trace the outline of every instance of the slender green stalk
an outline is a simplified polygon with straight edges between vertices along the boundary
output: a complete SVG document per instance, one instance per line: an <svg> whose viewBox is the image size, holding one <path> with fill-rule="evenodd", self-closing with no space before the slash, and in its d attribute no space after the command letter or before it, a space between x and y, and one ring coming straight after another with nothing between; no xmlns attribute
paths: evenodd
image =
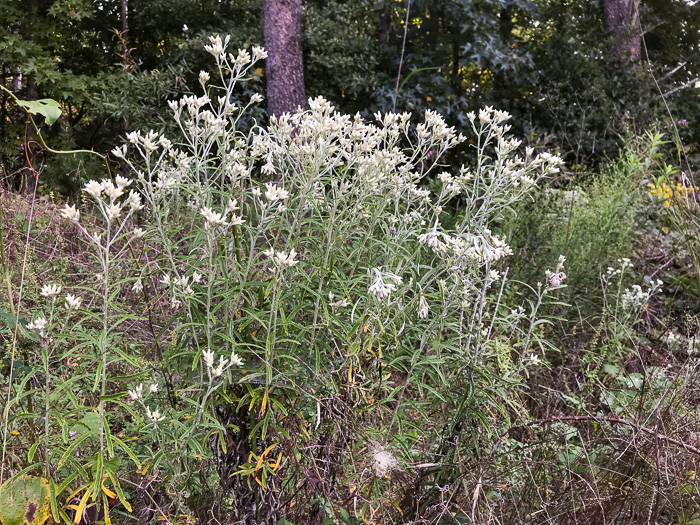
<svg viewBox="0 0 700 525"><path fill-rule="evenodd" d="M102 323L102 338L101 357L102 365L101 370L100 389L101 395L99 407L99 412L101 417L100 432L100 449L102 454L104 454L106 417L104 396L106 395L106 387L109 325L109 310L110 312L109 297L110 259L110 252L112 240L111 233L111 221L107 221L106 244L104 248L98 245L98 249L102 250L103 260L103 273L104 281ZM102 473L100 471L97 475L101 478Z"/></svg>
<svg viewBox="0 0 700 525"><path fill-rule="evenodd" d="M3 437L2 456L0 459L0 487L4 480L4 472L7 444L7 438L9 414L11 403L12 384L14 373L15 358L18 336L20 309L23 291L28 252L29 250L31 227L33 219L34 207L36 200L36 185L34 185L34 192L31 203L27 234L25 245L20 282L19 297L15 317L15 324L13 333L12 346L10 357L10 363L9 376L5 406L3 417Z"/></svg>
<svg viewBox="0 0 700 525"><path fill-rule="evenodd" d="M6 283L8 303L13 315L16 313L14 303L12 287L9 271L9 266L5 250L4 231L3 205L0 205L0 261L2 265L3 277Z"/></svg>

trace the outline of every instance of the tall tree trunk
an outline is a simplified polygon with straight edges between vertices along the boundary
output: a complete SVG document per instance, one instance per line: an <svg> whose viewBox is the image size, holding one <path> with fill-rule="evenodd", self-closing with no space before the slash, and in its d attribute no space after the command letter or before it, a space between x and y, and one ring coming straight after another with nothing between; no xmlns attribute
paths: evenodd
<svg viewBox="0 0 700 525"><path fill-rule="evenodd" d="M123 61L126 62L129 50L128 47L128 35L127 35L129 27L128 24L128 0L121 0L120 7L121 26L122 45Z"/></svg>
<svg viewBox="0 0 700 525"><path fill-rule="evenodd" d="M384 8L380 13L378 19L378 32L377 32L379 48L383 50L387 50L389 46L391 26L391 12L389 8Z"/></svg>
<svg viewBox="0 0 700 525"><path fill-rule="evenodd" d="M12 70L12 89L11 87L13 93L18 96L22 89L22 73L20 67L13 67ZM5 78L4 71L3 73L3 78Z"/></svg>
<svg viewBox="0 0 700 525"><path fill-rule="evenodd" d="M264 28L265 46L268 53L266 64L266 72L268 107L268 113L272 116L276 116L286 112L295 112L299 106L306 109L307 105L304 82L302 47L302 0L264 0Z"/></svg>
<svg viewBox="0 0 700 525"><path fill-rule="evenodd" d="M121 34L120 38L122 46L122 65L124 72L128 72L133 66L133 61L130 55L128 31L129 30L128 15L129 5L127 0L121 0L120 4ZM122 124L122 134L124 135L131 131L127 112L124 117Z"/></svg>
<svg viewBox="0 0 700 525"><path fill-rule="evenodd" d="M634 61L641 57L641 33L639 27L639 8L641 0L605 0L604 5L604 10L608 31L612 39L610 52L612 60L621 60L627 58Z"/></svg>

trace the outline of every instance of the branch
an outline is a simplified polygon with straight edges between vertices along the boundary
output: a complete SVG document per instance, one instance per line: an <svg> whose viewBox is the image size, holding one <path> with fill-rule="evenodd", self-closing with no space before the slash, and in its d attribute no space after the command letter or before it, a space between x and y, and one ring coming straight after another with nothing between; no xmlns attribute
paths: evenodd
<svg viewBox="0 0 700 525"><path fill-rule="evenodd" d="M696 77L696 78L663 94L656 98L665 98L676 92L687 88L690 87L700 80L700 77Z"/></svg>
<svg viewBox="0 0 700 525"><path fill-rule="evenodd" d="M659 83L673 75L676 72L687 64L687 62L684 62L680 64L675 68L661 77L656 81L659 82Z"/></svg>
<svg viewBox="0 0 700 525"><path fill-rule="evenodd" d="M510 428L515 428L533 425L544 424L567 421L576 422L580 422L589 421L615 423L625 425L650 435L658 439L675 445L700 457L700 449L677 439L662 434L652 429L622 418L616 417L590 416L563 416L558 417L535 420Z"/></svg>

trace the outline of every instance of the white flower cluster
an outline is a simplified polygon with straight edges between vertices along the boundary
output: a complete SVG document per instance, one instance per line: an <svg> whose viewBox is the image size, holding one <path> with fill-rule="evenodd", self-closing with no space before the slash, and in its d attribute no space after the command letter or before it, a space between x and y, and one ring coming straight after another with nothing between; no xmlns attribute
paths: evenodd
<svg viewBox="0 0 700 525"><path fill-rule="evenodd" d="M479 122L481 126L500 126L502 122L510 120L511 116L505 111L497 110L490 106L487 106L479 110L478 115ZM473 112L469 112L467 116L471 123L475 125L476 114ZM510 129L509 125L503 126L504 132L506 132Z"/></svg>
<svg viewBox="0 0 700 525"><path fill-rule="evenodd" d="M241 215L235 213L239 208L238 203L236 199L229 199L226 207L223 213L219 212L207 207L200 208L200 214L204 217L206 230L211 233L215 232L227 227L241 225L245 223L245 219L243 219Z"/></svg>
<svg viewBox="0 0 700 525"><path fill-rule="evenodd" d="M194 292L190 285L188 276L184 276L174 281L174 288L177 294L186 296L190 296L194 294Z"/></svg>
<svg viewBox="0 0 700 525"><path fill-rule="evenodd" d="M377 268L373 268L370 272L374 274L374 280L368 289L369 293L376 296L380 300L388 298L391 293L395 291L397 287L403 284L402 278L390 272L382 272Z"/></svg>
<svg viewBox="0 0 700 525"><path fill-rule="evenodd" d="M496 236L492 235L490 229L484 229L485 236L481 235L467 234L462 238L452 237L447 237L448 243L455 256L459 259L468 259L478 262L479 264L495 262L506 256L512 255L512 250L503 240Z"/></svg>
<svg viewBox="0 0 700 525"><path fill-rule="evenodd" d="M341 308L349 306L350 302L346 299L336 299L333 293L329 291L328 298L328 305L333 308Z"/></svg>
<svg viewBox="0 0 700 525"><path fill-rule="evenodd" d="M144 384L140 384L132 390L128 390L128 395L132 401L143 400L144 398ZM158 392L158 387L157 383L152 383L148 388L147 392L152 394Z"/></svg>
<svg viewBox="0 0 700 525"><path fill-rule="evenodd" d="M79 210L77 210L75 205L69 206L66 204L63 210L61 210L60 214L63 218L71 221L78 224L80 218L80 214Z"/></svg>
<svg viewBox="0 0 700 525"><path fill-rule="evenodd" d="M45 284L40 291L40 295L54 302L55 302L62 289L61 285L53 284ZM79 308L82 303L82 298L76 295L70 294L66 294L64 306L69 312L78 308ZM34 326L41 326L40 330L46 327L41 325L41 321L39 321L39 325ZM30 327L31 323L27 326Z"/></svg>
<svg viewBox="0 0 700 525"><path fill-rule="evenodd" d="M176 309L183 305L181 299L187 299L195 295L191 284L200 284L202 281L202 275L195 271L190 279L188 276L177 277L172 280L169 273L164 273L159 283L164 285L166 287L170 287L172 283L171 308ZM141 283L138 288L134 287L134 291L139 291L143 288ZM140 279L136 282L140 284Z"/></svg>
<svg viewBox="0 0 700 525"><path fill-rule="evenodd" d="M438 175L438 179L443 183L446 191L449 195L454 196L463 192L468 192L471 187L469 184L474 178L474 172L463 165L460 168L459 175L454 176L448 172L443 172Z"/></svg>
<svg viewBox="0 0 700 525"><path fill-rule="evenodd" d="M243 361L234 351L228 359L220 355L218 365L214 368L215 355L213 351L209 349L202 351L202 359L205 364L210 380L220 377L227 369L233 366L243 366Z"/></svg>
<svg viewBox="0 0 700 525"><path fill-rule="evenodd" d="M563 163L562 158L546 153L535 155L534 148L526 147L524 156L516 154L522 142L507 135L511 127L505 123L511 116L506 112L487 107L479 111L478 126L475 113L468 113L474 131L480 136L477 152L480 160L475 171L462 166L458 175L454 176L448 173L441 173L438 177L443 184L444 192L448 195L454 196L460 194L464 195L468 201L476 205L471 219L483 224L483 218L488 214L492 215L496 212L521 198L539 179L558 173ZM496 151L495 159L482 163L481 159L491 159L490 148Z"/></svg>
<svg viewBox="0 0 700 525"><path fill-rule="evenodd" d="M545 274L547 279L549 288L555 288L561 286L563 282L567 277L563 270L566 259L565 255L560 255L556 268L553 272L550 270L546 270Z"/></svg>
<svg viewBox="0 0 700 525"><path fill-rule="evenodd" d="M418 239L420 244L426 244L437 254L445 254L448 250L448 245L440 239L444 238L445 241L450 242L450 238L447 234L438 231L439 224L436 220L434 227L429 232L419 235Z"/></svg>
<svg viewBox="0 0 700 525"><path fill-rule="evenodd" d="M283 251L277 251L272 248L269 248L262 253L272 261L276 270L281 270L295 266L299 261L296 259L297 253L295 249L291 249L288 253Z"/></svg>
<svg viewBox="0 0 700 525"><path fill-rule="evenodd" d="M625 290L621 296L621 300L623 309L635 309L644 306L653 294L662 291L661 287L663 283L661 280L652 281L649 283L649 287L645 290L639 285L636 284Z"/></svg>
<svg viewBox="0 0 700 525"><path fill-rule="evenodd" d="M620 266L617 268L612 267L608 267L606 274L608 278L616 275L620 275L627 269L633 269L634 265L631 263L629 258L620 258L616 260Z"/></svg>
<svg viewBox="0 0 700 525"><path fill-rule="evenodd" d="M265 189L264 195L268 202L272 205L276 202L285 200L289 198L289 192L283 188L272 183L265 183Z"/></svg>
<svg viewBox="0 0 700 525"><path fill-rule="evenodd" d="M408 194L417 199L426 199L430 193L416 185L422 175L417 175L424 156L407 156L399 140L409 132L410 114L380 113L374 115L380 125L369 124L358 114L353 117L336 112L331 103L321 97L309 100L309 111L287 114L271 118L271 127L253 138L251 155L264 159L263 173L283 172L290 167L299 167L311 163L318 165L323 173L349 166L347 190L362 195L372 194L384 197L396 194ZM448 126L438 113L427 111L424 122L415 129L419 143L413 147L416 152L438 151L438 155L466 139Z"/></svg>
<svg viewBox="0 0 700 525"><path fill-rule="evenodd" d="M160 415L159 409L156 408L153 412L149 409L151 408L147 406L145 407L147 417L156 423L163 420L165 417Z"/></svg>
<svg viewBox="0 0 700 525"><path fill-rule="evenodd" d="M61 285L51 284L47 284L42 287L40 294L42 296L52 300L55 300L60 293L62 289Z"/></svg>
<svg viewBox="0 0 700 525"><path fill-rule="evenodd" d="M137 211L143 208L140 195L131 189L125 201L118 202L118 199L125 194L126 187L130 185L131 181L121 176L116 176L114 182L107 179L100 182L92 180L87 183L84 188L85 192L93 198L97 203L103 215L108 222L115 220L121 217L125 205L129 206L129 214ZM74 206L70 207L66 205L61 214L63 217L77 223L79 220L79 213ZM99 244L100 240L99 236L92 235L88 235L93 241Z"/></svg>
<svg viewBox="0 0 700 525"><path fill-rule="evenodd" d="M65 295L65 307L70 311L79 308L82 303L82 298L78 296L70 294Z"/></svg>
<svg viewBox="0 0 700 525"><path fill-rule="evenodd" d="M489 229L485 229L486 237L479 235L472 236L472 241L470 245L461 239L457 240L453 240L453 248L458 255L460 255L459 251L462 250L466 256L481 263L488 262L494 262L506 256L512 255L512 249L501 239L496 236L492 235Z"/></svg>
<svg viewBox="0 0 700 525"><path fill-rule="evenodd" d="M417 314L419 319L423 319L427 318L429 311L429 306L427 301L424 295L422 294L421 293L419 303L418 314Z"/></svg>
<svg viewBox="0 0 700 525"><path fill-rule="evenodd" d="M200 143L204 144L209 139L225 136L231 119L236 112L240 112L245 108L240 108L232 102L234 84L245 77L256 62L267 58L267 52L261 47L254 46L251 53L244 49L239 49L236 55L227 52L227 47L230 41L230 34L223 38L217 35L209 37L210 44L204 46L205 50L214 56L218 67L231 73L224 95L217 97L218 106L205 94L199 97L195 96L184 96L178 101L169 101L168 104L174 114L176 120L188 137L191 146ZM199 72L199 82L205 90L210 79L210 74L204 70ZM251 97L250 104L260 103L263 99L262 95L256 93ZM183 118L183 109L185 114L187 118Z"/></svg>
<svg viewBox="0 0 700 525"><path fill-rule="evenodd" d="M620 298L622 308L626 310L635 310L644 306L653 294L662 292L662 287L663 283L661 280L647 279L648 286L645 290L640 284L635 284L630 287L625 289ZM615 286L621 287L622 280L626 271L635 268L629 258L617 258L618 267L608 267L606 273L601 277L608 287L616 276L616 282L621 283Z"/></svg>
<svg viewBox="0 0 700 525"><path fill-rule="evenodd" d="M144 384L140 384L132 390L128 390L128 395L132 401L138 401L145 409L146 415L148 419L156 424L166 418L160 412L158 408L151 410L150 407L144 404ZM158 390L158 383L153 383L148 388L146 394L155 394Z"/></svg>
<svg viewBox="0 0 700 525"><path fill-rule="evenodd" d="M512 249L500 238L492 234L488 228L484 230L485 236L468 233L457 236L438 231L439 224L437 220L432 230L418 236L419 244L427 244L436 254L456 258L456 264L464 264L468 261L474 261L481 264L494 262L506 256L512 255Z"/></svg>
<svg viewBox="0 0 700 525"><path fill-rule="evenodd" d="M164 167L158 171L158 176L156 180L149 181L145 186L147 190L152 190L153 196L164 197L170 192L174 192L185 179L188 172L190 159L181 155L175 157L176 167L169 166ZM139 180L143 181L142 174L139 174Z"/></svg>
<svg viewBox="0 0 700 525"><path fill-rule="evenodd" d="M143 156L149 156L162 147L166 152L172 149L172 142L164 136L159 134L153 130L151 130L144 135L139 131L127 133L126 137L129 143L135 146ZM126 159L127 151L127 146L123 145L113 149L111 153L117 158Z"/></svg>
<svg viewBox="0 0 700 525"><path fill-rule="evenodd" d="M27 324L27 330L38 331L41 337L45 337L44 331L48 325L48 321L43 316L39 316L31 322Z"/></svg>
<svg viewBox="0 0 700 525"><path fill-rule="evenodd" d="M265 59L268 55L264 48L257 46L253 46L252 51L253 55L252 58L248 51L240 48L236 56L230 53L228 54L228 58L236 68L240 68L250 63ZM217 63L224 62L227 60L225 51L230 41L230 35L226 35L223 41L220 35L209 36L210 45L204 45L204 49L211 54L217 59Z"/></svg>
<svg viewBox="0 0 700 525"><path fill-rule="evenodd" d="M630 288L626 289L622 295L621 299L623 308L628 309L632 307L639 307L645 304L651 295L650 290L643 290L640 285L635 284Z"/></svg>
<svg viewBox="0 0 700 525"><path fill-rule="evenodd" d="M214 106L209 96L205 95L199 97L192 95L183 97L178 101L169 101L168 105L173 112L176 120L180 123L191 138L203 140L225 135L228 124L227 118L240 108L231 102L227 97L221 97L217 99L219 106ZM186 115L190 118L182 119L182 113L186 107ZM208 106L211 109L202 109Z"/></svg>

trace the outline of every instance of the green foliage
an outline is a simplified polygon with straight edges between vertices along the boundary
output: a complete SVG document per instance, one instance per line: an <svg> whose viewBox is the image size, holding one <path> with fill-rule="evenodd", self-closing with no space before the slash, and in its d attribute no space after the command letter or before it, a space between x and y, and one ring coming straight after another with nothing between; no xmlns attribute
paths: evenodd
<svg viewBox="0 0 700 525"><path fill-rule="evenodd" d="M599 311L602 306L596 292L600 286L600 276L619 259L632 257L639 230L648 213L647 183L651 175L651 160L657 147L650 135L641 140L631 141L619 158L602 173L594 177L580 175L566 180L560 180L534 194L531 201L523 203L507 220L504 228L511 233L510 241L514 249L521 257L513 263L513 278L531 283L539 278L534 271L557 254L566 254L568 283L566 299L588 312ZM575 184L576 178L585 179L583 183Z"/></svg>
<svg viewBox="0 0 700 525"><path fill-rule="evenodd" d="M601 6L555 0L485 0L478 2L434 2L412 1L405 50L402 43L407 3L383 0L311 1L305 3L304 36L306 90L311 96L322 94L344 111L370 113L395 107L419 114L436 106L452 125L465 126L469 110L489 103L513 113L518 131L556 146L573 163L591 166L617 154L620 133L639 133L655 121L669 118L646 68L625 63L613 64L608 58L608 36ZM130 129L152 129L168 133L174 128L165 103L193 89L199 70L210 70L202 46L210 34L231 34L236 48L262 44L262 0L213 1L171 0L164 2L129 0L127 35L121 35L120 3L114 0L96 2L45 0L27 3L11 0L0 15L0 43L8 88L13 81L21 99L36 84L36 98L49 97L65 105L66 115L47 136L55 148L110 150L117 144L117 137ZM682 0L654 0L641 3L646 46L656 76L677 121L691 121L699 106L691 80L699 76L693 43L700 23L697 10ZM11 122L0 131L4 144L1 154L8 173L14 173L26 160L16 149L23 119L4 105L3 117ZM46 189L67 190L94 168L64 159L45 168ZM679 132L692 159L699 138L696 127L682 125ZM249 126L265 118L264 109L247 116L242 124ZM401 88L397 98L394 90L403 49Z"/></svg>
<svg viewBox="0 0 700 525"><path fill-rule="evenodd" d="M508 420L524 410L515 395L543 342L539 309L547 307L562 283L551 282L525 294L530 304L517 313L499 311L500 294L488 291L504 285L495 264L511 252L491 228L504 209L520 200L540 178L558 172L561 160L552 155L517 152L520 142L507 136L507 114L490 108L470 117L479 145L477 166L439 174L441 185L433 192L421 186L449 149L467 140L433 112L413 131L407 114L381 114L375 124L340 114L323 98L312 99L309 111L282 117L247 134L236 126L257 95L241 108L233 104L238 82L248 77L264 54L259 48L230 57L219 52L228 42L214 37L209 45L225 85L209 84L206 72L199 79L209 97L189 97L170 105L188 147L181 149L155 132L128 134L131 151L124 146L113 151L136 177L86 183L82 211L67 205L62 212L92 258L85 263L96 276L64 296L58 283L44 283L28 330L39 336L38 343L22 343L9 420L18 435L40 435L26 455L43 458L43 471L65 491L81 493L76 511L110 497L130 510L129 469L153 475L161 512L207 514L204 497L224 513L255 512L257 521L298 520L310 513L323 520L348 509L329 496L331 479L356 488L361 503L354 518L369 519L380 508L406 506L407 488L387 494L388 480L406 463L445 465L418 486L429 495L416 515L432 514L433 483L450 483L461 474L451 466L489 425L489 414L498 413ZM459 194L472 203L472 213L448 227L439 225L444 207ZM208 486L229 487L244 506L222 501ZM278 496L298 501L293 511L279 504ZM453 408L446 418L431 417L443 405ZM216 107L208 104L214 93L224 93ZM125 328L143 323L149 327L141 333ZM282 178L261 184L252 176ZM511 162L522 167L517 172L504 167ZM141 227L135 229L132 219L139 214ZM316 480L297 490L311 475ZM392 521L393 511L381 514Z"/></svg>

